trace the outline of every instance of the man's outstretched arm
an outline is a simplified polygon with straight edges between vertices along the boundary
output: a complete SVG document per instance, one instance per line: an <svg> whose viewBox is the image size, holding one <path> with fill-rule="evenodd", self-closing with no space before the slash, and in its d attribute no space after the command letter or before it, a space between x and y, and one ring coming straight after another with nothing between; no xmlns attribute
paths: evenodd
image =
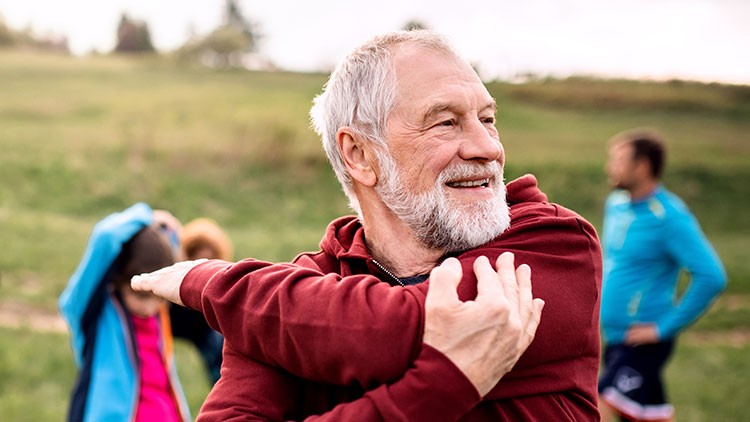
<svg viewBox="0 0 750 422"><path fill-rule="evenodd" d="M373 388L358 400L339 405L327 412L310 418L322 420L362 419L369 420L455 420L475 406L479 401L513 365L533 339L541 315L542 301L531 299L529 268L525 265L514 271L512 255L506 254L498 260L494 270L485 257L477 259L473 268L478 280L478 294L475 301L460 301L456 290L461 278L461 267L457 260L452 258L433 270L425 304L426 320L423 346L419 355L403 376L392 382ZM286 419L295 405L293 386L276 368L268 367L232 350L230 345L227 350L225 371L202 409L203 416L212 419L225 419L232 416L250 415L264 419ZM237 384L243 379L245 370L253 372L253 382L247 391L238 392L231 381L238 375ZM148 280L139 279L134 282L136 288L146 287ZM168 290L167 283L160 283L158 291Z"/></svg>
<svg viewBox="0 0 750 422"><path fill-rule="evenodd" d="M411 290L391 287L371 276L356 276L341 278L335 275L324 275L289 264L266 264L253 261L244 264L258 268L238 279L231 274L249 269L215 263L211 282L197 283L193 276L182 286L182 280L195 264L183 263L134 279L134 289L150 291L181 305L180 291L198 291L201 297L195 308L204 312L210 324L224 333L226 340L232 347L254 359L277 366L306 379L342 384L359 381L364 388L399 378L414 357L410 338L422 339L420 321L414 321L414 314L422 315L421 303ZM513 343L521 337L511 332L521 326L529 330L532 339L541 313L541 300L532 298L529 267L521 265L516 276L512 254L505 253L498 258L495 272L487 259L481 256L474 264L474 272L484 281L477 286L483 289L475 301L461 302L453 289L451 313L481 309L487 320L481 318L461 320L463 325L430 330L425 325L425 342L444 353L461 368L486 374L486 369L469 369L472 364L479 364L485 359L506 359L514 363L529 343ZM459 341L486 332L482 322L494 323L501 320L505 325L501 328L508 333L492 341L500 342L487 355L475 359L478 345ZM360 354L330 339L340 338L343 332L346 337L342 343L349 345L358 344L357 336L366 339L363 343L392 344L392 354L388 356ZM346 366L353 359L368 359L373 370L367 374L356 373L360 365ZM456 324L449 313L434 312L432 327L444 320ZM448 259L440 271L460 271L460 265L456 259ZM410 325L421 331L410 333L392 328ZM490 313L494 309L503 309L509 312L494 315ZM463 336L447 335L457 328ZM343 304L335 310L337 301Z"/></svg>
<svg viewBox="0 0 750 422"><path fill-rule="evenodd" d="M202 312L211 327L224 334L226 343L238 352L260 362L283 368L292 374L315 381L345 385L355 382L366 388L399 378L419 352L424 320L423 306L427 285L408 289L392 287L372 275L340 276L293 264L274 264L248 259L234 264L214 260L203 263L182 262L153 273L146 278L134 279L133 287L137 289L142 281L154 283L148 289L170 301ZM374 343L376 348L367 346Z"/></svg>

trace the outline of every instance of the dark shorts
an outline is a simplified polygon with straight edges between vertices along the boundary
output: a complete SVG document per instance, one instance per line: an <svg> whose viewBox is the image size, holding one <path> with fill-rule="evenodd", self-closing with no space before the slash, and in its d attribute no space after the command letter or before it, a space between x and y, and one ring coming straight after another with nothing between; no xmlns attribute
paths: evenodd
<svg viewBox="0 0 750 422"><path fill-rule="evenodd" d="M674 411L672 406L668 403L662 381L662 371L673 351L674 340L638 346L627 346L622 344L608 345L604 352L604 365L599 382L599 390L600 398L623 415L636 420L661 420L670 418Z"/></svg>

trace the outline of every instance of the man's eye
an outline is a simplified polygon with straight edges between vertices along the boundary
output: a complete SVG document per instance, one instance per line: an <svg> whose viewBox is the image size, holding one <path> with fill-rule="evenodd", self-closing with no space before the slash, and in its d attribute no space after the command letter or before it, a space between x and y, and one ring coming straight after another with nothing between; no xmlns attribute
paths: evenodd
<svg viewBox="0 0 750 422"><path fill-rule="evenodd" d="M439 123L438 122L438 126L453 126L455 125L455 121L452 119L448 120L446 120Z"/></svg>
<svg viewBox="0 0 750 422"><path fill-rule="evenodd" d="M481 119L483 123L490 124L495 124L495 118L493 117L486 117Z"/></svg>

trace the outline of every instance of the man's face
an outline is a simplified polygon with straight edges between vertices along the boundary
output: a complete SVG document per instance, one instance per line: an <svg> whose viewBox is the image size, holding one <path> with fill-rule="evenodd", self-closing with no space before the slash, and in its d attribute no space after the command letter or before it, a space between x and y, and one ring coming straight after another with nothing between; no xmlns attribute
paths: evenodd
<svg viewBox="0 0 750 422"><path fill-rule="evenodd" d="M609 183L612 188L631 190L635 185L635 162L633 158L634 151L631 144L626 143L624 144L615 144L610 148L606 168Z"/></svg>
<svg viewBox="0 0 750 422"><path fill-rule="evenodd" d="M509 224L502 169L504 154L495 125L496 104L472 68L459 59L411 46L403 46L394 56L396 76L398 83L396 103L387 121L387 142L390 154L380 154L380 171L377 189L383 200L415 233L418 239L428 247L452 252L471 248L487 242L503 232Z"/></svg>

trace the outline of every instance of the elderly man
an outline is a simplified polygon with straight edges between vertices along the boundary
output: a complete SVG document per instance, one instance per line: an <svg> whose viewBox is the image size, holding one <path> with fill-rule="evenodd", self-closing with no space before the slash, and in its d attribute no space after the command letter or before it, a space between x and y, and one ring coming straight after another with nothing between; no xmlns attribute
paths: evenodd
<svg viewBox="0 0 750 422"><path fill-rule="evenodd" d="M135 289L148 290L203 312L210 324L225 335L224 364L221 377L201 410L201 418L214 421L240 415L272 420L308 418L316 415L333 420L598 420L596 380L599 361L598 311L601 270L601 250L594 228L574 212L548 202L531 175L507 185L503 184L504 153L495 124L496 104L472 68L439 36L423 31L393 33L378 37L357 49L335 70L312 110L314 124L322 136L325 150L358 218L345 216L330 223L319 252L299 255L292 264L270 264L249 259L233 264L220 261L184 263L133 280ZM533 270L535 296L544 300L544 317L536 330L542 302L531 298L529 265ZM495 275L486 258L497 262ZM533 337L533 342L516 361Z"/></svg>

